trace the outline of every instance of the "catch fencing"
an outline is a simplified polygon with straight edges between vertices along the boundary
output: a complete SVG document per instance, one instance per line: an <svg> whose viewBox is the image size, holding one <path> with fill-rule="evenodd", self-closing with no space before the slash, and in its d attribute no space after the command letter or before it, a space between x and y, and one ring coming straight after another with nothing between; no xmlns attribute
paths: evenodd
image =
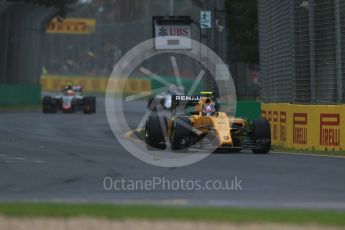
<svg viewBox="0 0 345 230"><path fill-rule="evenodd" d="M27 104L37 104L40 100L40 78L42 67L42 51L44 40L45 30L49 20L57 13L56 9L41 7L36 5L19 2L9 2L2 0L0 2L0 87L2 90L2 98L0 101L0 105ZM3 95L5 91L7 94Z"/></svg>
<svg viewBox="0 0 345 230"><path fill-rule="evenodd" d="M345 44L343 36L345 28L344 26L345 18L345 0L284 0L280 1L270 0L258 0L259 22L259 27L261 78L261 92L262 100L267 103L274 102L300 103L307 104L337 104L345 102L345 93L344 89L345 85L345 63L344 59L345 51Z"/></svg>
<svg viewBox="0 0 345 230"><path fill-rule="evenodd" d="M40 78L42 62L42 44L44 44L44 39L45 29L48 22L56 13L56 9L41 7L36 5L14 2L9 3L3 1L0 11L0 29L1 33L0 48L0 84L38 84Z"/></svg>

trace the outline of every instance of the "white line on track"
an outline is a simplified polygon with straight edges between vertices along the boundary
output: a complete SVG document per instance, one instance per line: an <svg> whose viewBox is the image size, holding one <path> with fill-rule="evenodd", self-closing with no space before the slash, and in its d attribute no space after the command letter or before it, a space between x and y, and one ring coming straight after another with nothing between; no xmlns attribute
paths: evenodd
<svg viewBox="0 0 345 230"><path fill-rule="evenodd" d="M0 162L9 163L45 163L45 161L37 160L2 160L4 161L0 161Z"/></svg>
<svg viewBox="0 0 345 230"><path fill-rule="evenodd" d="M25 158L17 157L4 157L0 158L0 160L12 160L25 161L26 159Z"/></svg>
<svg viewBox="0 0 345 230"><path fill-rule="evenodd" d="M276 154L293 155L303 156L318 157L332 158L336 158L345 159L345 156L328 155L326 154L309 153L299 153L295 152L297 153L289 152L276 152L272 151Z"/></svg>

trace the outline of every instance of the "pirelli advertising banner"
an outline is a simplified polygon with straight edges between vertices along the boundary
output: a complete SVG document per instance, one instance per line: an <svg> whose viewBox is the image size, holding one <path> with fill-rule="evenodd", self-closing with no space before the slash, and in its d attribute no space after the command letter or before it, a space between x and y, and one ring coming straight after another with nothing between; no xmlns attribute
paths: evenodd
<svg viewBox="0 0 345 230"><path fill-rule="evenodd" d="M274 145L282 146L287 148L325 150L345 150L345 105L297 105L276 103L278 104L262 104L262 109L261 113L263 117L267 118L271 125L271 129L272 141Z"/></svg>
<svg viewBox="0 0 345 230"><path fill-rule="evenodd" d="M48 33L70 34L91 34L95 32L96 21L95 19L75 18L68 18L61 20L55 18L50 21L47 30Z"/></svg>

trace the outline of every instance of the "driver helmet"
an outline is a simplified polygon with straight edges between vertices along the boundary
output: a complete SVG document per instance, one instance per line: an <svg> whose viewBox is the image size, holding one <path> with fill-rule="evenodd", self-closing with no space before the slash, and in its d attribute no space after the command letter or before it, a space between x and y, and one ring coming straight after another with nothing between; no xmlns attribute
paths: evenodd
<svg viewBox="0 0 345 230"><path fill-rule="evenodd" d="M66 95L71 96L75 95L74 94L74 91L69 89L69 90L66 91Z"/></svg>
<svg viewBox="0 0 345 230"><path fill-rule="evenodd" d="M205 114L207 116L212 116L216 111L215 106L211 99L209 98L207 98L204 105L202 110L203 114Z"/></svg>

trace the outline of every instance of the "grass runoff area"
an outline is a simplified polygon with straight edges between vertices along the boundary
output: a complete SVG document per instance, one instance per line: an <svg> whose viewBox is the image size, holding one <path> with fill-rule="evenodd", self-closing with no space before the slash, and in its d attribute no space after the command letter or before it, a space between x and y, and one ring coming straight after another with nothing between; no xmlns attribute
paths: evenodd
<svg viewBox="0 0 345 230"><path fill-rule="evenodd" d="M256 223L273 223L296 224L313 224L325 226L345 226L345 212L337 211L316 210L312 211L311 210L273 209L258 209L218 207L187 207L148 205L129 205L107 204L77 204L55 203L0 203L0 215L14 217L54 217L58 218L87 217L97 218L120 219L135 219L158 220L179 220L200 221L227 222L239 224Z"/></svg>

